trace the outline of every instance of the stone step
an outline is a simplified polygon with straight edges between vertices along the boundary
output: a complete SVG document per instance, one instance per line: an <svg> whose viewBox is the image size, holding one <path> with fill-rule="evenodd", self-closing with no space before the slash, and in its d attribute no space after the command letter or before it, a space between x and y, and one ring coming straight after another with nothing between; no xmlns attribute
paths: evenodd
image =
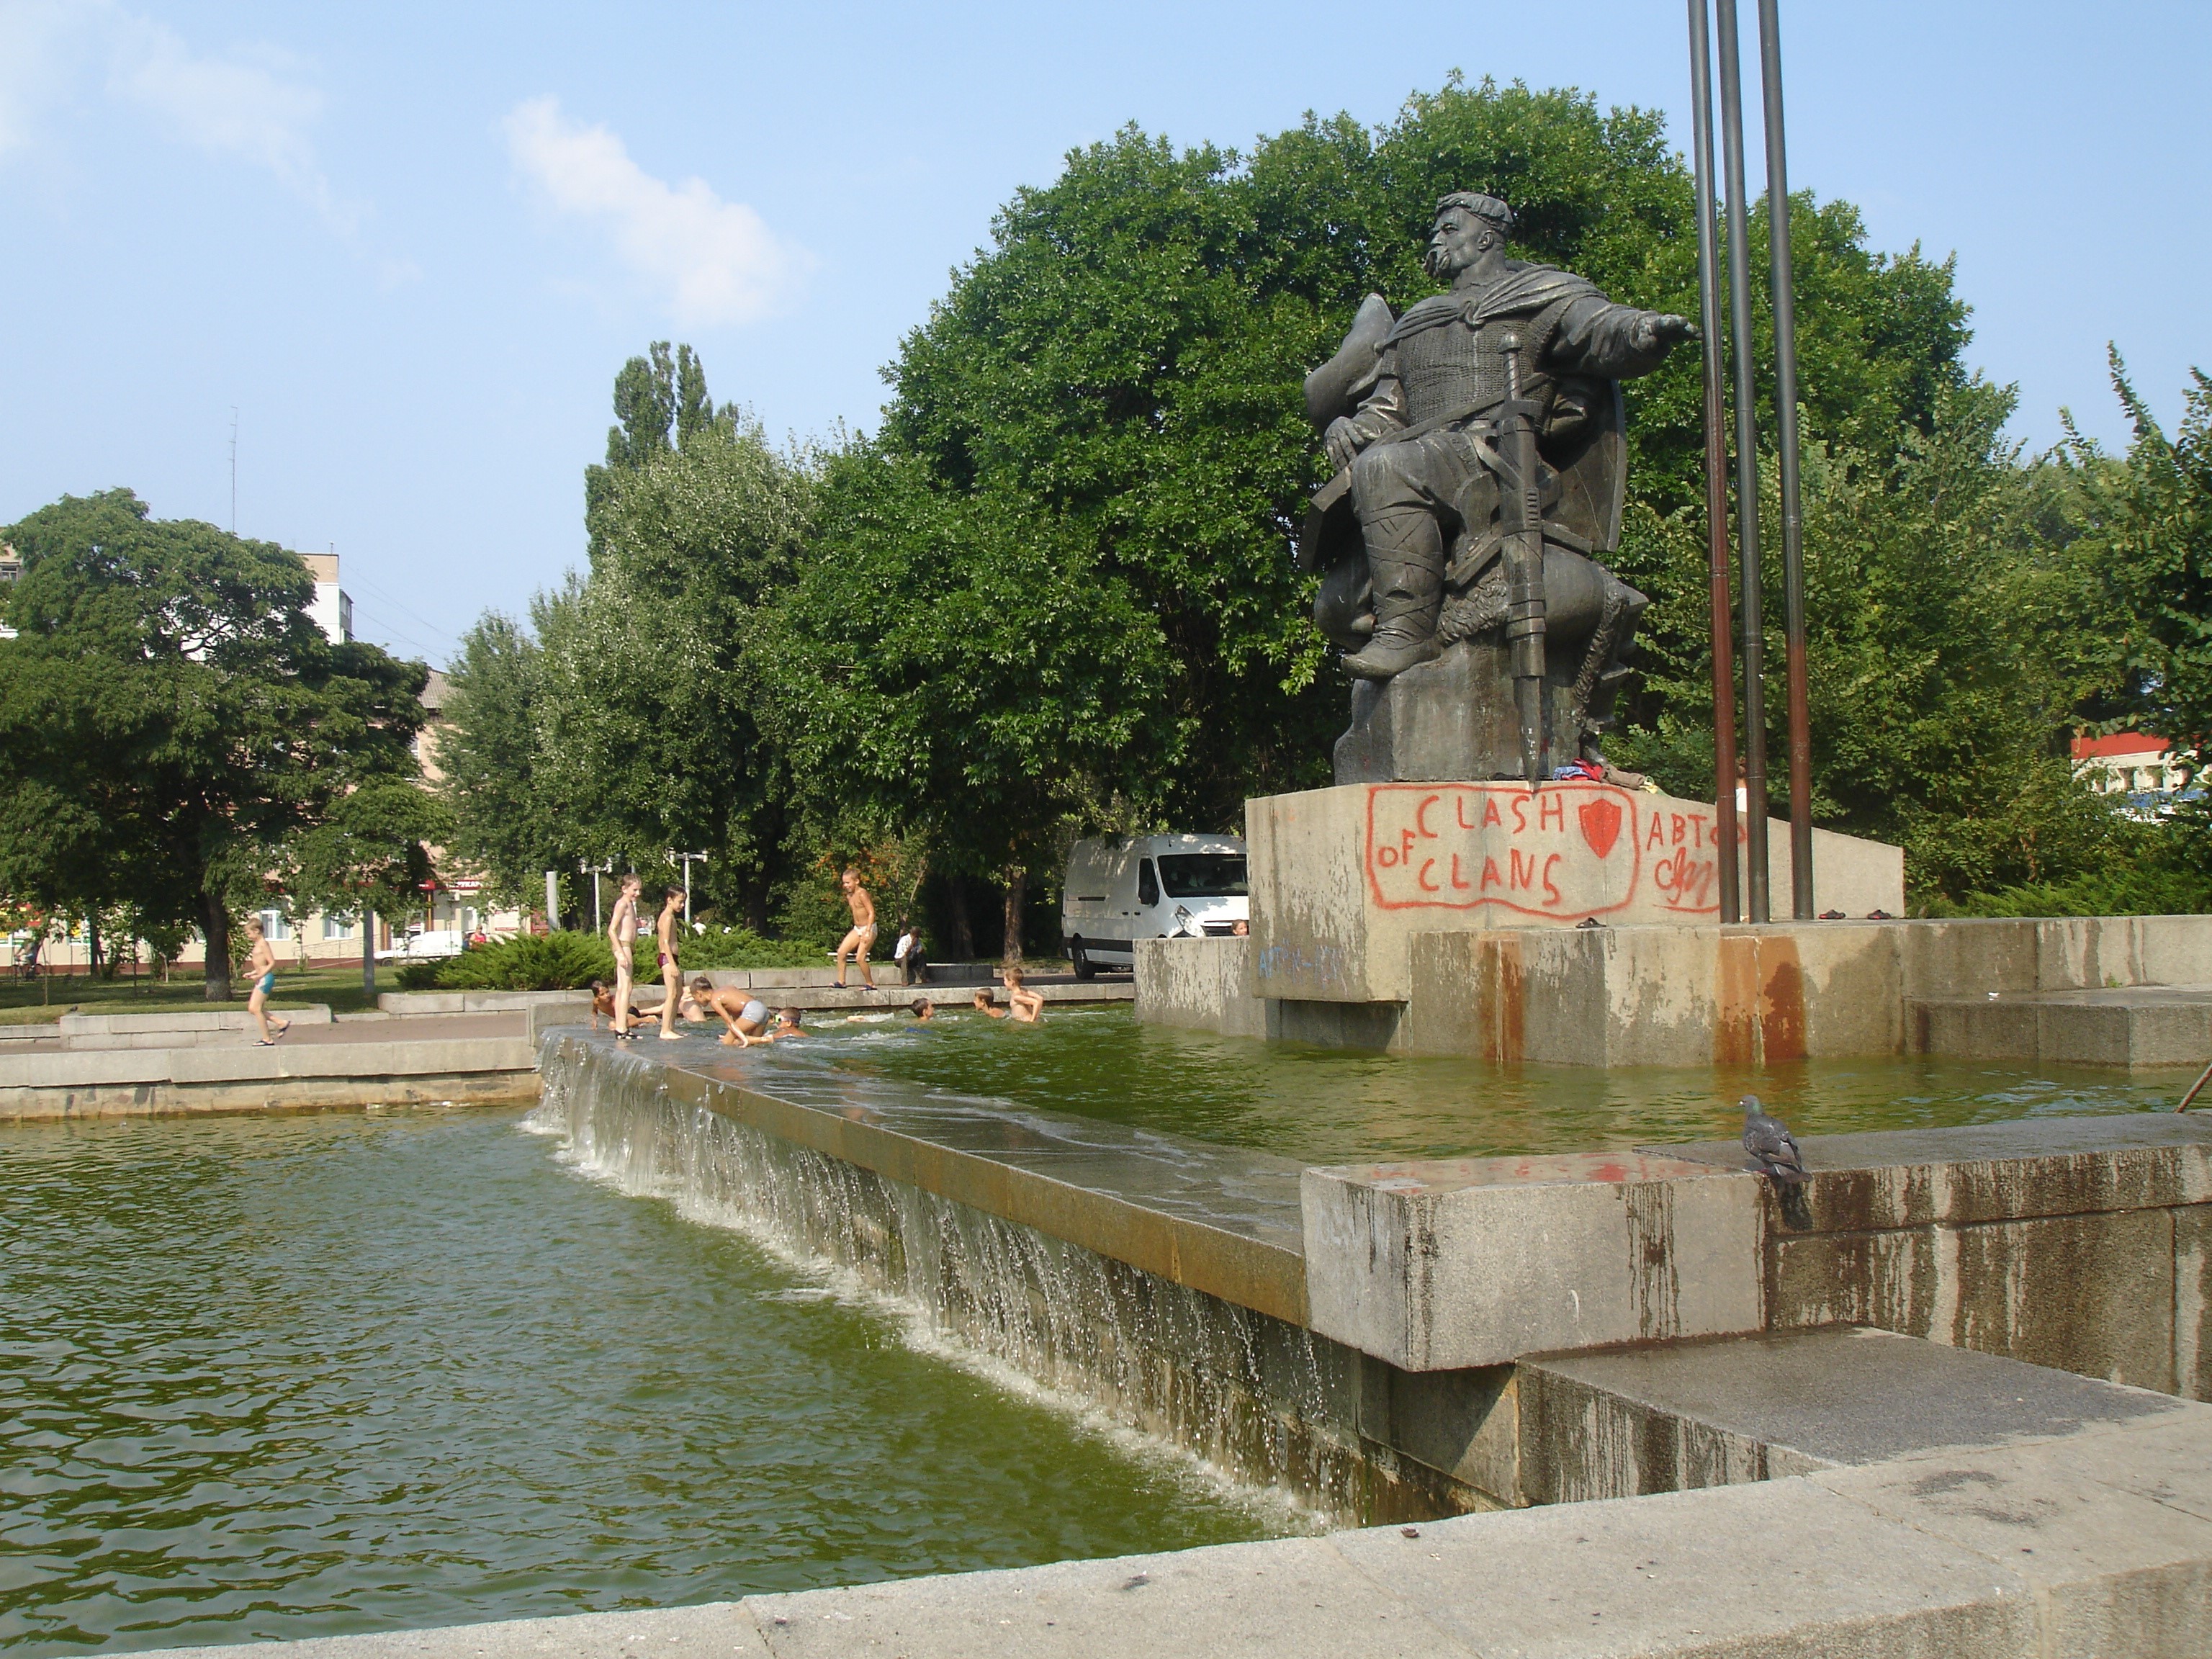
<svg viewBox="0 0 2212 1659"><path fill-rule="evenodd" d="M2048 991L1986 993L1978 997L1915 1000L1906 1005L1912 1052L1966 1059L2009 1059L2046 1062L2125 1066L2201 1065L2212 1059L2212 984Z"/></svg>
<svg viewBox="0 0 2212 1659"><path fill-rule="evenodd" d="M1832 1328L1534 1357L1516 1367L1521 1498L1529 1504L1577 1502L1780 1478L1958 1448L1993 1449L2156 1418L2212 1422L2212 1407L2045 1367L1861 1327Z"/></svg>

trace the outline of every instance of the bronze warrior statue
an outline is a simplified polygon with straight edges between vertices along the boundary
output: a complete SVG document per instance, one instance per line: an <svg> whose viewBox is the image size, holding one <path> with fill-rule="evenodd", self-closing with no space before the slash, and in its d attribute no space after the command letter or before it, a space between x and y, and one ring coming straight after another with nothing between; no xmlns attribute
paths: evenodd
<svg viewBox="0 0 2212 1659"><path fill-rule="evenodd" d="M1524 775L1532 783L1557 764L1584 757L1608 720L1624 654L1646 599L1597 562L1617 545L1624 468L1619 380L1650 372L1674 344L1697 334L1687 319L1613 304L1583 277L1505 257L1510 209L1488 195L1461 191L1439 202L1424 264L1449 288L1394 318L1380 295L1369 296L1336 357L1307 378L1306 399L1337 476L1316 495L1300 549L1304 563L1324 573L1316 618L1355 678L1352 728L1337 747L1338 781Z"/></svg>

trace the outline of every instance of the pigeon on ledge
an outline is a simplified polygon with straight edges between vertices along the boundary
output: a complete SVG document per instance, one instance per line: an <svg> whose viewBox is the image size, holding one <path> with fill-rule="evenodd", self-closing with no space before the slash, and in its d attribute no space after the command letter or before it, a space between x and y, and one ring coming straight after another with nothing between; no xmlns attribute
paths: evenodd
<svg viewBox="0 0 2212 1659"><path fill-rule="evenodd" d="M1776 1180L1790 1185L1803 1182L1807 1174L1801 1150L1786 1124L1765 1113L1757 1095L1746 1095L1739 1103L1745 1114L1741 1143L1754 1168Z"/></svg>

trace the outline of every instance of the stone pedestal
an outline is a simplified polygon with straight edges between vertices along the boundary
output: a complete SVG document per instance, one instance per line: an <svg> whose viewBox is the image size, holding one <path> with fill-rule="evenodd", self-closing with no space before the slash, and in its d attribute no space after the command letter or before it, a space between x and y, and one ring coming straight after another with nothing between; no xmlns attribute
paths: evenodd
<svg viewBox="0 0 2212 1659"><path fill-rule="evenodd" d="M1386 682L1355 681L1352 690L1351 726L1334 746L1334 776L1338 786L1404 781L1519 779L1524 775L1518 717L1512 698L1510 652L1500 638L1486 637L1455 642L1437 659L1409 669ZM1571 712L1571 684L1584 656L1579 641L1572 652L1552 653L1547 682L1544 775L1579 757L1580 728Z"/></svg>
<svg viewBox="0 0 2212 1659"><path fill-rule="evenodd" d="M1408 1001L1410 943L1416 934L1580 925L1712 924L1718 921L1718 848L1714 805L1592 782L1521 784L1515 782L1367 783L1252 799L1247 805L1254 994L1267 998L1352 1003ZM1877 908L1895 915L1904 909L1903 852L1894 847L1819 830L1814 831L1815 908L1862 918ZM1770 821L1770 881L1774 892L1790 891L1787 825Z"/></svg>

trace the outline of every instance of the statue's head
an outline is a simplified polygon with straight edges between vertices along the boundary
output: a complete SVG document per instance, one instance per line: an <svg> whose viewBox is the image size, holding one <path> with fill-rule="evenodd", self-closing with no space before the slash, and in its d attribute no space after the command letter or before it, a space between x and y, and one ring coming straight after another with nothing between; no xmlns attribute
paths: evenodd
<svg viewBox="0 0 2212 1659"><path fill-rule="evenodd" d="M1437 205L1433 228L1424 258L1425 268L1434 279L1449 282L1475 264L1485 253L1494 248L1502 250L1513 220L1510 208L1499 198L1477 192L1460 191L1443 198Z"/></svg>

